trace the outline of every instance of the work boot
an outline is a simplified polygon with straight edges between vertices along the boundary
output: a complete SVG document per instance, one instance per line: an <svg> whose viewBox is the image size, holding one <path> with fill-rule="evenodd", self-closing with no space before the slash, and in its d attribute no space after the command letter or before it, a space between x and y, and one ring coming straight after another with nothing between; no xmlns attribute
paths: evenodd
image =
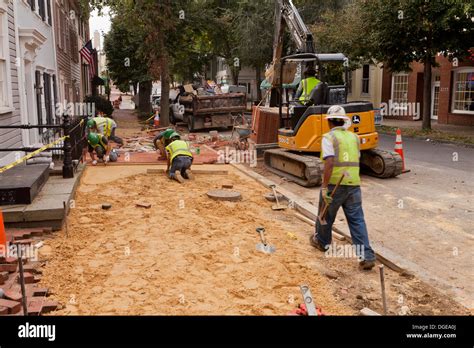
<svg viewBox="0 0 474 348"><path fill-rule="evenodd" d="M180 171L175 171L173 178L174 179L180 183L184 183L184 179L181 175Z"/></svg>
<svg viewBox="0 0 474 348"><path fill-rule="evenodd" d="M362 270L371 270L375 265L375 261L374 261L363 260L359 262L359 265Z"/></svg>
<svg viewBox="0 0 474 348"><path fill-rule="evenodd" d="M190 169L187 169L185 172L185 178L188 179L193 180L194 178L194 176Z"/></svg>
<svg viewBox="0 0 474 348"><path fill-rule="evenodd" d="M309 240L310 240L311 247L312 246L320 251L325 252L326 252L326 248L320 244L320 242L314 239L314 235L311 235Z"/></svg>

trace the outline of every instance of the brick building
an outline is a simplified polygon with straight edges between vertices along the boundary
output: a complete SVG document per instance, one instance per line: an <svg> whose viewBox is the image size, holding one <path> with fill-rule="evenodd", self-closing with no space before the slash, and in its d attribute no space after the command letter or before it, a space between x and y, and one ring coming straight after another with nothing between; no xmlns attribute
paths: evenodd
<svg viewBox="0 0 474 348"><path fill-rule="evenodd" d="M433 68L432 73L431 94L432 92L431 117L440 124L474 125L474 62L468 59L463 62L451 62L441 54L435 58L440 67ZM409 120L416 120L421 118L423 111L423 84L424 80L423 65L415 62L411 64L412 72L391 73L384 68L382 83L382 102L388 106L385 117L389 118Z"/></svg>

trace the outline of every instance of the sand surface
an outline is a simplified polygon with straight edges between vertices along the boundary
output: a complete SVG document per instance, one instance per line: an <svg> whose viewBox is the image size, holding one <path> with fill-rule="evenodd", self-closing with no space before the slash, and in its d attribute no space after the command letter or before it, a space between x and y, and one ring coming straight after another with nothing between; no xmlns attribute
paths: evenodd
<svg viewBox="0 0 474 348"><path fill-rule="evenodd" d="M317 303L325 313L334 315L355 314L355 310L336 298L329 279L317 270L322 256L310 247L307 240L311 227L295 218L291 210L275 212L263 197L267 190L254 181L226 166L213 166L218 169L226 168L230 171L228 175L197 175L195 180L181 185L168 179L162 174L146 174L146 166L88 167L81 180L68 220L68 238L63 230L41 249L41 257L49 260L43 272L42 283L50 288L53 297L65 307L53 314L75 314L84 315L105 314L132 315L171 314L192 315L196 314L283 315L294 309L301 300L299 284L309 285ZM208 190L220 187L223 181L231 181L244 198L239 202L216 202L205 196ZM255 250L259 239L255 229L260 226L266 227L268 242L276 247L276 253L268 255ZM138 208L134 204L141 201L152 203L151 209ZM101 209L101 203L112 203L112 208L107 211ZM357 264L354 260L352 267L357 271Z"/></svg>

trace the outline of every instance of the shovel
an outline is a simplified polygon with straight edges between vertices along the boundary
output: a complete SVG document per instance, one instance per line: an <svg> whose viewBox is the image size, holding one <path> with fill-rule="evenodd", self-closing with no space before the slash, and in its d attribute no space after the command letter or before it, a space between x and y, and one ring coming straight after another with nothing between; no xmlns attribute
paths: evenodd
<svg viewBox="0 0 474 348"><path fill-rule="evenodd" d="M327 225L325 218L328 210L329 204L327 204L323 199L323 201L325 204L318 217L318 219L321 225ZM347 174L348 173L344 172L341 177L336 184L333 190L330 195L330 196L332 199L335 194L335 193L340 185L340 184L344 178Z"/></svg>
<svg viewBox="0 0 474 348"><path fill-rule="evenodd" d="M268 244L267 245L266 239L264 233L266 228L260 227L256 229L257 233L259 233L260 239L261 239L261 243L258 243L256 246L256 250L269 254L273 253L277 250L276 249L275 247Z"/></svg>
<svg viewBox="0 0 474 348"><path fill-rule="evenodd" d="M275 185L271 185L270 187L272 188L273 192L273 194L275 198L277 204L272 206L272 210L284 210L288 207L281 205L280 204L278 199L278 195L275 188Z"/></svg>

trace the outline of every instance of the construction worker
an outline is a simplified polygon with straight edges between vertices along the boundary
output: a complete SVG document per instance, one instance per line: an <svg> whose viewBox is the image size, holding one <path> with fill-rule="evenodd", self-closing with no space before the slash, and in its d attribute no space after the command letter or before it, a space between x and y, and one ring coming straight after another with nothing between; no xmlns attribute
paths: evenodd
<svg viewBox="0 0 474 348"><path fill-rule="evenodd" d="M119 137L115 135L115 131L117 127L116 123L113 119L106 117L102 116L100 113L99 116L89 119L87 123L88 130L97 133L99 133L105 136L110 140L116 143L123 147L123 140Z"/></svg>
<svg viewBox="0 0 474 348"><path fill-rule="evenodd" d="M318 217L316 224L316 232L310 239L311 245L321 251L327 251L332 241L332 226L341 205L348 223L352 240L362 269L369 270L375 266L375 254L370 245L362 207L359 171L359 159L360 155L359 148L359 139L356 134L347 130L350 126L351 122L347 116L344 108L338 105L333 105L328 110L326 119L329 123L330 132L323 135L321 156L324 162L324 172L320 195L319 212L321 212L324 205L328 205L325 220L327 224L322 225ZM340 185L331 198L331 193L334 189L336 184L344 174Z"/></svg>
<svg viewBox="0 0 474 348"><path fill-rule="evenodd" d="M104 163L110 162L117 162L117 157L116 153L111 151L111 146L108 141L108 139L104 135L93 132L90 132L87 137L88 145L88 151L91 157L92 161L92 165L97 165L97 161L95 158L94 151L98 158L103 160Z"/></svg>
<svg viewBox="0 0 474 348"><path fill-rule="evenodd" d="M171 140L170 135L177 132L173 129L169 128L161 132L155 137L153 141L155 145L155 146L160 152L160 156L158 160L167 158L166 157L166 153L165 149L171 142Z"/></svg>
<svg viewBox="0 0 474 348"><path fill-rule="evenodd" d="M170 135L171 143L166 147L167 157L167 168L166 173L169 175L170 179L173 179L181 183L184 183L184 179L194 179L190 169L193 161L193 156L189 148L188 143L180 139L180 135L175 132Z"/></svg>
<svg viewBox="0 0 474 348"><path fill-rule="evenodd" d="M321 82L315 76L316 72L313 67L309 66L304 73L304 79L300 83L296 93L296 97L302 105L306 104L309 100L312 90Z"/></svg>

